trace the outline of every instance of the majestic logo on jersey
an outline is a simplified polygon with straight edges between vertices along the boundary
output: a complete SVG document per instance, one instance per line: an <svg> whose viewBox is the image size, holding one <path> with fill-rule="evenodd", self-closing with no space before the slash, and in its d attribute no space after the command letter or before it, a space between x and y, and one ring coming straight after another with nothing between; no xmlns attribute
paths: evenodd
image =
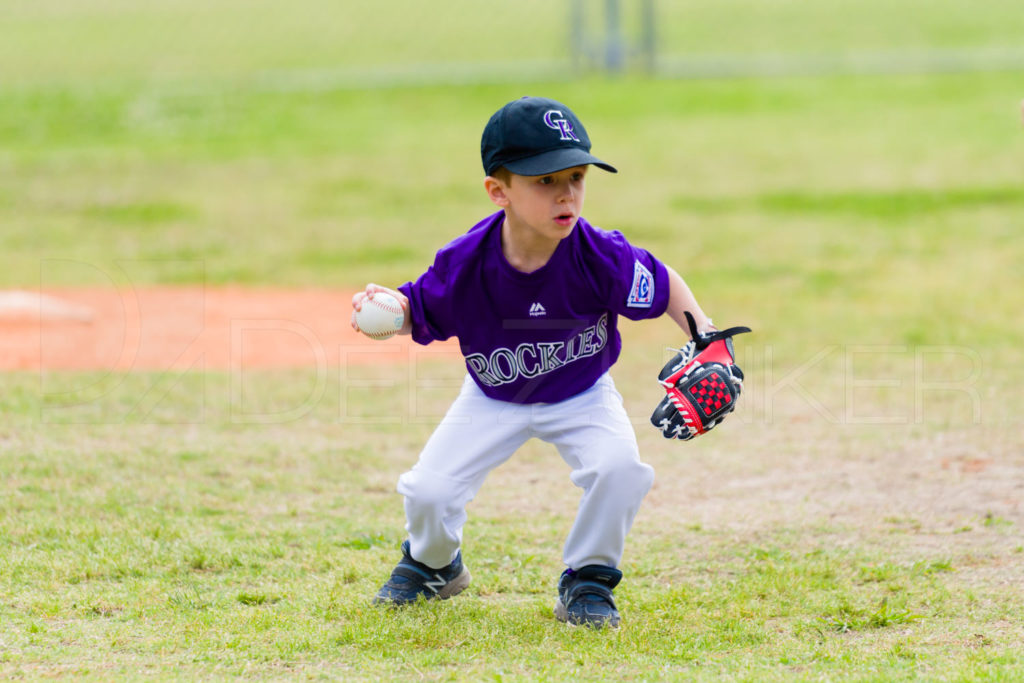
<svg viewBox="0 0 1024 683"><path fill-rule="evenodd" d="M522 378L530 379L553 371L577 360L596 355L604 349L608 340L608 315L604 314L594 325L584 329L565 341L529 343L521 343L514 349L499 346L488 355L480 353L466 355L466 363L482 385L494 387L514 382Z"/></svg>
<svg viewBox="0 0 1024 683"><path fill-rule="evenodd" d="M529 314L531 317L546 316L546 310L541 303L537 302L532 304L529 310Z"/></svg>
<svg viewBox="0 0 1024 683"><path fill-rule="evenodd" d="M566 119L561 111L557 110L549 110L543 115L543 120L546 126L560 132L560 140L580 142L573 129L572 123Z"/></svg>
<svg viewBox="0 0 1024 683"><path fill-rule="evenodd" d="M653 274L642 264L637 260L634 264L634 276L629 295L626 303L627 307L640 308L649 308L653 304L655 284Z"/></svg>

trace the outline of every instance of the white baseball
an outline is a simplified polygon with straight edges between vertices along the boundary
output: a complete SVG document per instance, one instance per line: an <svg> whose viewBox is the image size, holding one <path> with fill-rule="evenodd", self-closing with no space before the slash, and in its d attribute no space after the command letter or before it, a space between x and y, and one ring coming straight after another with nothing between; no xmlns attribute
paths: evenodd
<svg viewBox="0 0 1024 683"><path fill-rule="evenodd" d="M376 292L372 298L364 299L361 308L356 314L356 322L360 330L370 338L382 340L391 337L401 328L404 322L405 314L399 301L392 295L382 292Z"/></svg>

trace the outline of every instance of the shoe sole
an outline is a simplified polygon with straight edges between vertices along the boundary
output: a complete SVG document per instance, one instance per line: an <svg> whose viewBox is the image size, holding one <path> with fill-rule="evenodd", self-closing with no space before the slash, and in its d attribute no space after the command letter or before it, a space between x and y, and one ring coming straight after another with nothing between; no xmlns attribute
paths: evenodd
<svg viewBox="0 0 1024 683"><path fill-rule="evenodd" d="M439 590L436 597L443 599L447 599L462 592L464 589L468 587L471 581L471 575L467 568L463 566L462 572Z"/></svg>
<svg viewBox="0 0 1024 683"><path fill-rule="evenodd" d="M572 625L576 625L569 621L567 609L560 599L556 597L556 601L554 609L554 615L557 620Z"/></svg>

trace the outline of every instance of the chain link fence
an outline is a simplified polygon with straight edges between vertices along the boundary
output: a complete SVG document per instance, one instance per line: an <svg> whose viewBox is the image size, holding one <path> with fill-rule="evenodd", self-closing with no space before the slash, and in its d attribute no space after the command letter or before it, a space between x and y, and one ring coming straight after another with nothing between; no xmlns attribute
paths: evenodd
<svg viewBox="0 0 1024 683"><path fill-rule="evenodd" d="M0 87L76 82L253 82L275 88L300 88L569 78L591 73L640 74L670 77L751 76L786 73L1024 68L1024 15L1017 0L986 0L984 8L959 0L680 0L518 0L512 4L474 0L359 2L352 0L226 0L6 0L0 31Z"/></svg>

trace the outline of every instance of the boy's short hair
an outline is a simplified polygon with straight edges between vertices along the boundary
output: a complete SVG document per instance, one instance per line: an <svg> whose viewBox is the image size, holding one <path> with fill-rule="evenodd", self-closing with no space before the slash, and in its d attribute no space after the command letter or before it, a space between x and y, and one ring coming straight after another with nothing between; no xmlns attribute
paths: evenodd
<svg viewBox="0 0 1024 683"><path fill-rule="evenodd" d="M511 180L512 172L503 166L500 166L488 175L497 179L507 186L511 185Z"/></svg>

